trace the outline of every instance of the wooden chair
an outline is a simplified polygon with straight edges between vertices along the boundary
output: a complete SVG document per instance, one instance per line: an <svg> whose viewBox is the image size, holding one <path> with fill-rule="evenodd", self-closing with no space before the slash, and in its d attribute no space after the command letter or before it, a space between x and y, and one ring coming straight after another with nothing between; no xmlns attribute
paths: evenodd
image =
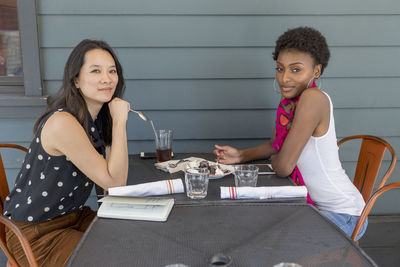
<svg viewBox="0 0 400 267"><path fill-rule="evenodd" d="M18 264L8 249L6 245L5 226L12 230L19 240L24 251L26 255L30 266L38 266L30 245L24 235L16 225L10 220L6 217L2 215L4 211L4 206L5 198L10 194L4 166L0 152L0 205L1 203L0 210L1 213L0 218L0 245L4 253L8 259L7 266L11 266L15 267L19 266ZM27 152L26 148L18 145L10 144L0 144L0 148L13 148L21 150Z"/></svg>
<svg viewBox="0 0 400 267"><path fill-rule="evenodd" d="M378 137L366 135L356 135L354 136L346 137L338 142L338 146L349 140L360 139L362 140L354 179L353 183L361 193L366 203L366 205L362 212L351 237L355 241L361 227L369 213L378 196L389 189L382 191L380 191L384 186L387 180L392 173L395 167L397 159L396 154L391 145L384 140ZM392 158L389 166L379 183L374 194L374 199L372 202L372 197L374 188L386 149L391 153ZM377 192L383 192L381 193L375 196Z"/></svg>

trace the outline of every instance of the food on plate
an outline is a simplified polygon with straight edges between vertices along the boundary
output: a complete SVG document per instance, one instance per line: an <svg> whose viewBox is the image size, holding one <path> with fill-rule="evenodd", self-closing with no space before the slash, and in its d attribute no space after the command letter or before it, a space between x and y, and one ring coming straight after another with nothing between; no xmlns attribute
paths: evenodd
<svg viewBox="0 0 400 267"><path fill-rule="evenodd" d="M230 171L226 169L222 169L219 165L218 167L215 163L215 165L210 165L208 161L202 161L199 163L199 167L202 168L208 168L210 172L210 175L215 176L220 176L225 174L229 172Z"/></svg>
<svg viewBox="0 0 400 267"><path fill-rule="evenodd" d="M186 163L186 169L199 168L208 168L210 172L210 176L221 177L225 175L230 173L230 170L220 166L219 164L218 167L215 163L205 160L192 160Z"/></svg>

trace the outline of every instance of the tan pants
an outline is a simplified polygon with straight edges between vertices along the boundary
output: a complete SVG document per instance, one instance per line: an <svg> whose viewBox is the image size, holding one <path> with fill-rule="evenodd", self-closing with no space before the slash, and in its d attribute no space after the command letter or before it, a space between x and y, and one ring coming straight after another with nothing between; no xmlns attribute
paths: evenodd
<svg viewBox="0 0 400 267"><path fill-rule="evenodd" d="M21 229L31 246L34 254L39 266L64 266L68 260L83 234L97 213L93 211L88 207L84 207L83 209L67 215L58 217L52 220L39 223L35 223L15 222L17 226ZM6 228L7 247L14 256L20 266L29 266L29 265L23 250L17 238L12 231Z"/></svg>

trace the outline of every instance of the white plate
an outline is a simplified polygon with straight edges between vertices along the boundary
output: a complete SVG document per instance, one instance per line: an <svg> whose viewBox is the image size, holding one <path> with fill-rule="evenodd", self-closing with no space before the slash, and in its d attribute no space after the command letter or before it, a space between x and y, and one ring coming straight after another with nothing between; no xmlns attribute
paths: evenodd
<svg viewBox="0 0 400 267"><path fill-rule="evenodd" d="M234 167L231 165L218 164L220 165L218 166L222 169L228 170L228 172L227 172L222 175L213 175L215 176L209 175L209 179L219 179L225 176L233 173L234 171ZM210 166L216 165L215 162L208 162L211 163Z"/></svg>
<svg viewBox="0 0 400 267"><path fill-rule="evenodd" d="M192 167L198 167L201 161L208 161L210 167L211 166L215 166L216 164L216 162L210 161L204 159L198 158L194 158L188 158L189 162L185 162L185 167L182 168L184 169L189 165ZM229 171L227 172L222 175L209 175L209 179L219 179L234 172L234 167L231 165L229 165L219 164L220 168L224 169Z"/></svg>

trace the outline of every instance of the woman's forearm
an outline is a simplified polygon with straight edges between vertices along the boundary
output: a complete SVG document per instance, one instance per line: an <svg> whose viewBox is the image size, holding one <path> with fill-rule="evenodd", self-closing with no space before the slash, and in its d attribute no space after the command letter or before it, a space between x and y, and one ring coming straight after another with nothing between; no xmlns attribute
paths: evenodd
<svg viewBox="0 0 400 267"><path fill-rule="evenodd" d="M268 158L273 154L277 153L277 151L272 147L272 143L271 140L269 140L257 146L252 148L246 149L240 151L241 155L241 162L246 162L263 159L267 159Z"/></svg>
<svg viewBox="0 0 400 267"><path fill-rule="evenodd" d="M114 183L118 186L126 185L127 178L128 174L129 161L128 156L127 137L126 130L126 122L113 122L112 139L112 143L111 150L108 162L108 171L112 178Z"/></svg>

